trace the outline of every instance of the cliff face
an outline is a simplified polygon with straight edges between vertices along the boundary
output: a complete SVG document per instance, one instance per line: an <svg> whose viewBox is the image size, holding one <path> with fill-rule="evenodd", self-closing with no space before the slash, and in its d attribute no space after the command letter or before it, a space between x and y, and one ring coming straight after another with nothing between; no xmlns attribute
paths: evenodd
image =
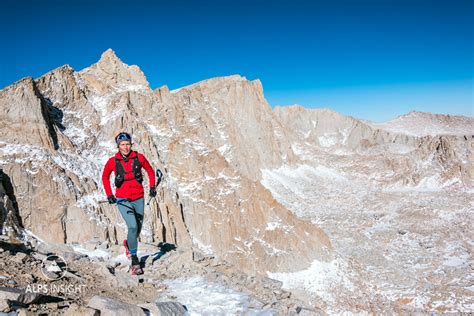
<svg viewBox="0 0 474 316"><path fill-rule="evenodd" d="M450 301L450 291L432 285L429 280L436 280L438 271L449 269L449 280L463 279L464 264L450 268L452 256L465 257L464 233L469 230L464 220L473 214L470 199L472 192L474 119L425 113L411 113L386 123L376 124L346 116L327 109L309 109L299 106L271 108L265 99L260 81L250 81L238 75L211 79L171 91L165 86L151 91L145 76L138 67L125 65L112 50L106 50L96 64L77 72L67 65L53 70L37 79L25 78L0 91L0 165L13 180L23 222L30 233L48 242L65 243L86 243L92 240L118 244L125 238L126 226L116 208L100 201L106 199L101 182L101 173L107 159L116 152L114 136L123 130L133 134L134 149L144 153L155 168L160 168L165 175L157 196L146 208L142 241L174 243L180 249L192 249L195 258L215 256L250 274L269 274L305 297L310 296L314 305L330 311L368 311L374 303L404 305L411 299L415 310L419 300L426 301L425 311L438 304L404 290L412 288L411 281L416 278L420 288L429 288L434 298L443 297ZM424 273L405 267L419 260L420 252L430 264L420 263ZM457 287L456 306L462 306L466 290ZM445 227L460 227L460 235ZM389 287L384 281L387 274L392 282Z"/></svg>
<svg viewBox="0 0 474 316"><path fill-rule="evenodd" d="M276 271L294 271L307 267L314 259L327 260L331 259L331 244L321 229L306 221L299 219L276 201L268 190L259 183L260 169L296 162L296 158L284 136L285 132L265 100L260 82L247 80L239 76L211 79L171 92L165 87L152 91L139 67L124 65L112 51L108 49L97 63L79 72L65 66L56 69L35 80L27 78L1 91L1 102L3 114L1 153L4 170L12 175L25 225L34 234L47 241L66 243L82 243L95 239L119 242L125 235L124 223L114 207L97 202L105 198L100 181L101 172L107 158L115 153L114 137L119 131L127 130L134 136L134 148L145 154L154 165L164 171L166 180L160 188L158 203L152 202L147 212L143 235L148 241L159 240L175 243L179 247L191 247L207 255L216 255L252 273L263 273L269 269ZM300 261L292 262L296 247Z"/></svg>

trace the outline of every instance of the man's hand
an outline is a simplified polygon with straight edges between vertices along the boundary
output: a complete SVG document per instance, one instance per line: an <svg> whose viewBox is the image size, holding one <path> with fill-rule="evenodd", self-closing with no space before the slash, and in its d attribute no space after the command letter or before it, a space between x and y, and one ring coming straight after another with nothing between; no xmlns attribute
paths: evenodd
<svg viewBox="0 0 474 316"><path fill-rule="evenodd" d="M150 197L156 197L157 193L157 192L155 187L150 187L150 189L149 193Z"/></svg>
<svg viewBox="0 0 474 316"><path fill-rule="evenodd" d="M116 204L117 200L115 196L113 195L111 195L107 197L107 199L110 205L111 204Z"/></svg>

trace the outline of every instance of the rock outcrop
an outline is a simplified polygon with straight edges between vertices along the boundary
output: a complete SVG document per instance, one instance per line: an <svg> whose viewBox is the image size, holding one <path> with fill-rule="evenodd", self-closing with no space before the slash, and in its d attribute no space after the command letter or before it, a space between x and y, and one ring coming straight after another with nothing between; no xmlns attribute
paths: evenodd
<svg viewBox="0 0 474 316"><path fill-rule="evenodd" d="M139 67L124 65L112 50L107 50L97 63L77 73L65 65L35 80L27 78L1 91L2 109L6 112L1 152L5 171L11 175L15 184L22 216L28 229L46 241L64 243L82 243L95 239L117 243L125 234L120 216L114 207L96 202L103 198L100 176L105 160L115 152L113 139L118 132L126 130L133 134L136 149L145 154L154 165L165 171L165 180L159 192L158 204L152 201L142 235L147 239L171 242L181 247L192 247L205 255L218 256L241 267L249 273L264 273L269 269L276 271L294 271L307 267L314 259L327 260L331 259L331 244L320 228L298 218L277 202L259 182L261 169L294 163L297 159L284 135L285 131L264 98L261 83L236 76L211 79L171 92L165 87L152 91ZM33 136L25 135L23 126L28 122L34 129ZM298 261L294 262L295 249L298 249ZM26 110L33 106L36 111Z"/></svg>
<svg viewBox="0 0 474 316"><path fill-rule="evenodd" d="M28 233L47 242L73 244L88 244L99 242L105 247L119 244L126 234L125 224L116 208L100 201L106 199L101 182L101 173L107 159L116 152L114 136L123 130L133 134L134 149L145 154L155 168L160 168L165 175L156 198L146 207L142 241L172 243L187 254L187 260L217 260L255 277L272 273L283 278L286 274L310 270L315 264L330 266L340 259L334 245L340 245L337 234L331 241L327 232L334 233L331 216L325 217L325 211L343 207L338 198L360 210L371 207L372 195L353 185L362 184L372 190L389 190L448 188L470 193L474 174L472 118L413 113L384 124L377 124L346 116L327 109L307 109L300 106L278 107L273 110L265 99L261 82L236 75L206 80L172 91L165 86L152 90L140 68L123 63L112 50L106 50L97 63L78 72L66 65L53 70L37 79L25 78L0 91L0 165L13 181L22 219ZM318 203L306 198L316 188L330 192ZM369 289L351 275L351 282L368 294ZM339 188L325 187L321 178L337 182ZM351 261L352 272L363 274L357 264ZM335 305L356 306L342 298ZM366 307L373 303L367 298L359 303ZM128 287L127 279L116 286ZM305 188L305 181L313 185Z"/></svg>

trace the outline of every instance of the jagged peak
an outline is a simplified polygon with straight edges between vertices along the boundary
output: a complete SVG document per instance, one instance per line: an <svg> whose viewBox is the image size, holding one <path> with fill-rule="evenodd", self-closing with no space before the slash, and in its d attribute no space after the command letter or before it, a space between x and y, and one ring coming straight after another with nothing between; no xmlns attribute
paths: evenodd
<svg viewBox="0 0 474 316"><path fill-rule="evenodd" d="M150 87L145 75L138 66L125 64L116 54L113 50L110 48L103 52L98 62L80 71L79 76L99 79L103 84L125 90L146 90L151 91Z"/></svg>
<svg viewBox="0 0 474 316"><path fill-rule="evenodd" d="M33 77L30 76L19 79L18 81L17 81L7 86L0 90L0 92L2 92L10 90L15 88L19 86L26 86L30 85L33 90L34 81Z"/></svg>
<svg viewBox="0 0 474 316"><path fill-rule="evenodd" d="M66 64L49 71L36 79L37 80L53 75L63 73L71 74L71 76L74 72L74 69L68 64Z"/></svg>
<svg viewBox="0 0 474 316"><path fill-rule="evenodd" d="M33 77L29 76L22 78L19 80L15 82L11 85L10 86L26 84L32 84L34 80Z"/></svg>
<svg viewBox="0 0 474 316"><path fill-rule="evenodd" d="M81 72L86 72L91 69L97 68L108 73L111 71L116 72L124 71L131 72L129 71L135 72L139 72L143 74L138 66L134 65L129 65L123 62L111 48L109 48L101 54L100 59L94 64L82 70Z"/></svg>
<svg viewBox="0 0 474 316"><path fill-rule="evenodd" d="M107 50L102 53L100 58L97 64L121 64L125 65L121 60L116 54L115 51L110 48L107 49Z"/></svg>

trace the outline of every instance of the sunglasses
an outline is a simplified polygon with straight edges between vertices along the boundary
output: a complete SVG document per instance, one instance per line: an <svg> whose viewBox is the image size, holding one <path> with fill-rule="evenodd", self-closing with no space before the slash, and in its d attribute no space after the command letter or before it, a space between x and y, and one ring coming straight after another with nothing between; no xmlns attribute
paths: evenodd
<svg viewBox="0 0 474 316"><path fill-rule="evenodd" d="M131 136L127 133L120 133L116 138L116 143L118 144L122 141L127 141L131 142Z"/></svg>

